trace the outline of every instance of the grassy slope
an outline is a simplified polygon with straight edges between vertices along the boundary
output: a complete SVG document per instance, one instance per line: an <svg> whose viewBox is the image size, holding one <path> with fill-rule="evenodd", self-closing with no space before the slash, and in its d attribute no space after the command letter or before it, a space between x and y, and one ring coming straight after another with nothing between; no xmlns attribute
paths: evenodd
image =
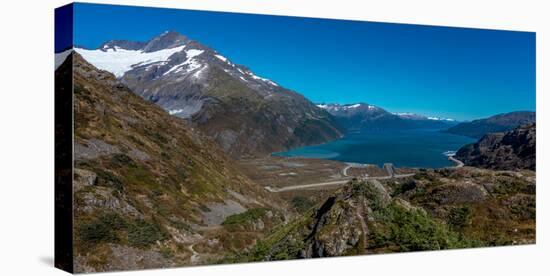
<svg viewBox="0 0 550 276"><path fill-rule="evenodd" d="M194 132L182 120L169 115L159 107L147 102L117 82L111 74L99 71L87 63L79 56L75 55L74 95L75 99L75 141L82 145L99 140L116 147L117 151L91 159L76 160L76 168L97 175L94 184L75 191L75 248L83 266L89 266L88 270L121 269L130 264L112 264L113 252L112 243L161 254L160 261L146 264L135 264L132 268L170 266L185 263L191 254L176 237L193 235L195 231L191 226L202 224L201 213L205 209L204 202L222 202L230 197L227 188L255 201L239 203L248 208L263 208L279 210L279 202L261 188L238 172L214 143ZM241 248L254 240L250 238L241 244ZM213 235L223 235L223 229ZM220 252L225 249L221 244Z"/></svg>

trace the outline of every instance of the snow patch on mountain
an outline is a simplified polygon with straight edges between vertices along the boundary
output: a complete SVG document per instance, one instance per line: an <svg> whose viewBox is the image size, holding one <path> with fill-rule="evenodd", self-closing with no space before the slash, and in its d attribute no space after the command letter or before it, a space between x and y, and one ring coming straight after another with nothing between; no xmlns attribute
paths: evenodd
<svg viewBox="0 0 550 276"><path fill-rule="evenodd" d="M197 79L201 78L203 73L205 70L206 68L207 70L208 65L205 65L205 66L200 69L201 70L196 71L193 75L193 77Z"/></svg>
<svg viewBox="0 0 550 276"><path fill-rule="evenodd" d="M376 106L365 104L359 103L355 103L357 104L347 104L343 105L337 104L318 104L317 107L330 111L348 111L355 110L359 108L364 106L365 107L369 110L376 110L377 108Z"/></svg>
<svg viewBox="0 0 550 276"><path fill-rule="evenodd" d="M456 121L453 119L449 118L433 117L427 117L428 120L444 121Z"/></svg>
<svg viewBox="0 0 550 276"><path fill-rule="evenodd" d="M216 54L215 57L219 59L224 62L227 62L227 58L221 55Z"/></svg>
<svg viewBox="0 0 550 276"><path fill-rule="evenodd" d="M185 51L186 53L187 59L183 62L179 64L173 66L163 74L163 76L167 75L171 73L178 73L182 72L185 74L189 73L195 70L200 68L202 66L194 57L198 56L204 52L203 50L190 49Z"/></svg>
<svg viewBox="0 0 550 276"><path fill-rule="evenodd" d="M180 113L181 113L185 110L181 109L175 109L173 110L168 110L168 112L170 115L174 115Z"/></svg>
<svg viewBox="0 0 550 276"><path fill-rule="evenodd" d="M250 71L248 71L247 74L251 77L256 80L260 80L267 83L272 85L274 86L278 86L277 84L270 80L266 78L260 77L256 75Z"/></svg>
<svg viewBox="0 0 550 276"><path fill-rule="evenodd" d="M186 52L187 58L193 58L203 53L204 52L203 50L192 49L184 51Z"/></svg>
<svg viewBox="0 0 550 276"><path fill-rule="evenodd" d="M392 114L399 116L412 116L416 115L416 114L408 112L392 112Z"/></svg>
<svg viewBox="0 0 550 276"><path fill-rule="evenodd" d="M446 118L431 116L426 116L414 113L408 112L394 112L391 114L396 115L402 118L409 119L424 120L443 121L447 121L452 122L456 120L450 118Z"/></svg>
<svg viewBox="0 0 550 276"><path fill-rule="evenodd" d="M74 49L76 52L83 56L83 58L99 69L108 71L114 74L118 78L122 77L127 72L137 65L143 65L160 62L167 61L170 56L184 49L185 45L177 47L151 52L145 52L141 50L128 50L115 46L114 49L110 48L105 51L100 49L94 50L90 50L79 48ZM193 54L197 55L197 52L190 52Z"/></svg>

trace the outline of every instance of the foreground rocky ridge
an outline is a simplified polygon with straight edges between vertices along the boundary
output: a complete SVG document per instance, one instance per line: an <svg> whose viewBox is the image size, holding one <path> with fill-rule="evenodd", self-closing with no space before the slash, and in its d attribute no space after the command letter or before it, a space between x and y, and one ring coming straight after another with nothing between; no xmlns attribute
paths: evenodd
<svg viewBox="0 0 550 276"><path fill-rule="evenodd" d="M491 133L484 136L478 142L463 147L456 153L456 157L467 165L477 167L501 170L510 170L523 169L536 170L536 123L521 126L511 131L500 133Z"/></svg>
<svg viewBox="0 0 550 276"><path fill-rule="evenodd" d="M277 228L267 238L262 240L248 252L231 256L225 260L230 262L275 260L399 252L520 244L530 244L535 242L535 174L531 171L511 172L486 170L467 167L453 169L423 170L411 178L381 182L374 180L361 181L353 180L339 191L288 224Z"/></svg>
<svg viewBox="0 0 550 276"><path fill-rule="evenodd" d="M184 120L170 115L160 108L144 100L118 81L112 74L96 69L77 54L73 54L58 70L74 70L75 150L74 194L75 256L75 272L86 272L152 268L199 264L218 259L225 253L241 250L250 246L269 229L285 220L284 203L275 198L238 171L213 141L192 129ZM239 227L234 226L235 221L239 222Z"/></svg>

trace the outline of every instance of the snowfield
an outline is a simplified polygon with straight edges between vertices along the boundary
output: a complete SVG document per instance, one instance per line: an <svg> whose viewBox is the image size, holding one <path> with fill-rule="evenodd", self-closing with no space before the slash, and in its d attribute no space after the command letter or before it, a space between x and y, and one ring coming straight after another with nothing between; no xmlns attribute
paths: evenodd
<svg viewBox="0 0 550 276"><path fill-rule="evenodd" d="M128 50L117 47L115 49L99 50L90 50L79 48L75 48L76 52L83 56L83 58L95 66L99 69L108 71L114 74L118 78L122 77L124 73L131 70L136 65L143 65L160 62L166 62L171 55L184 49L185 45L169 49L165 49L154 52L144 52L140 50Z"/></svg>

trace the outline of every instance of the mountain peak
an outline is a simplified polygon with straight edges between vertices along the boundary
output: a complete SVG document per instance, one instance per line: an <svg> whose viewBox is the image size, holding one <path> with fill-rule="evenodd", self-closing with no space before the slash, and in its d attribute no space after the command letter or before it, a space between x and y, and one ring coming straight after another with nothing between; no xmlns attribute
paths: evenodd
<svg viewBox="0 0 550 276"><path fill-rule="evenodd" d="M408 112L395 112L391 113L403 119L416 120L424 120L441 121L454 122L457 120L450 118L441 117L435 116L427 116L419 114Z"/></svg>
<svg viewBox="0 0 550 276"><path fill-rule="evenodd" d="M143 42L132 41L124 40L110 40L106 42L105 42L98 47L98 49L104 51L121 49L130 50L140 50L146 44Z"/></svg>
<svg viewBox="0 0 550 276"><path fill-rule="evenodd" d="M475 121L461 123L447 130L447 132L460 135L469 136L475 138L482 138L486 133L504 132L512 130L518 126L536 122L536 113L528 111L517 111L495 115L488 118L473 120Z"/></svg>
<svg viewBox="0 0 550 276"><path fill-rule="evenodd" d="M153 52L161 50L166 49L172 48L184 45L184 44L190 40L185 36L175 31L165 31L165 32L149 40L143 48L143 52Z"/></svg>

